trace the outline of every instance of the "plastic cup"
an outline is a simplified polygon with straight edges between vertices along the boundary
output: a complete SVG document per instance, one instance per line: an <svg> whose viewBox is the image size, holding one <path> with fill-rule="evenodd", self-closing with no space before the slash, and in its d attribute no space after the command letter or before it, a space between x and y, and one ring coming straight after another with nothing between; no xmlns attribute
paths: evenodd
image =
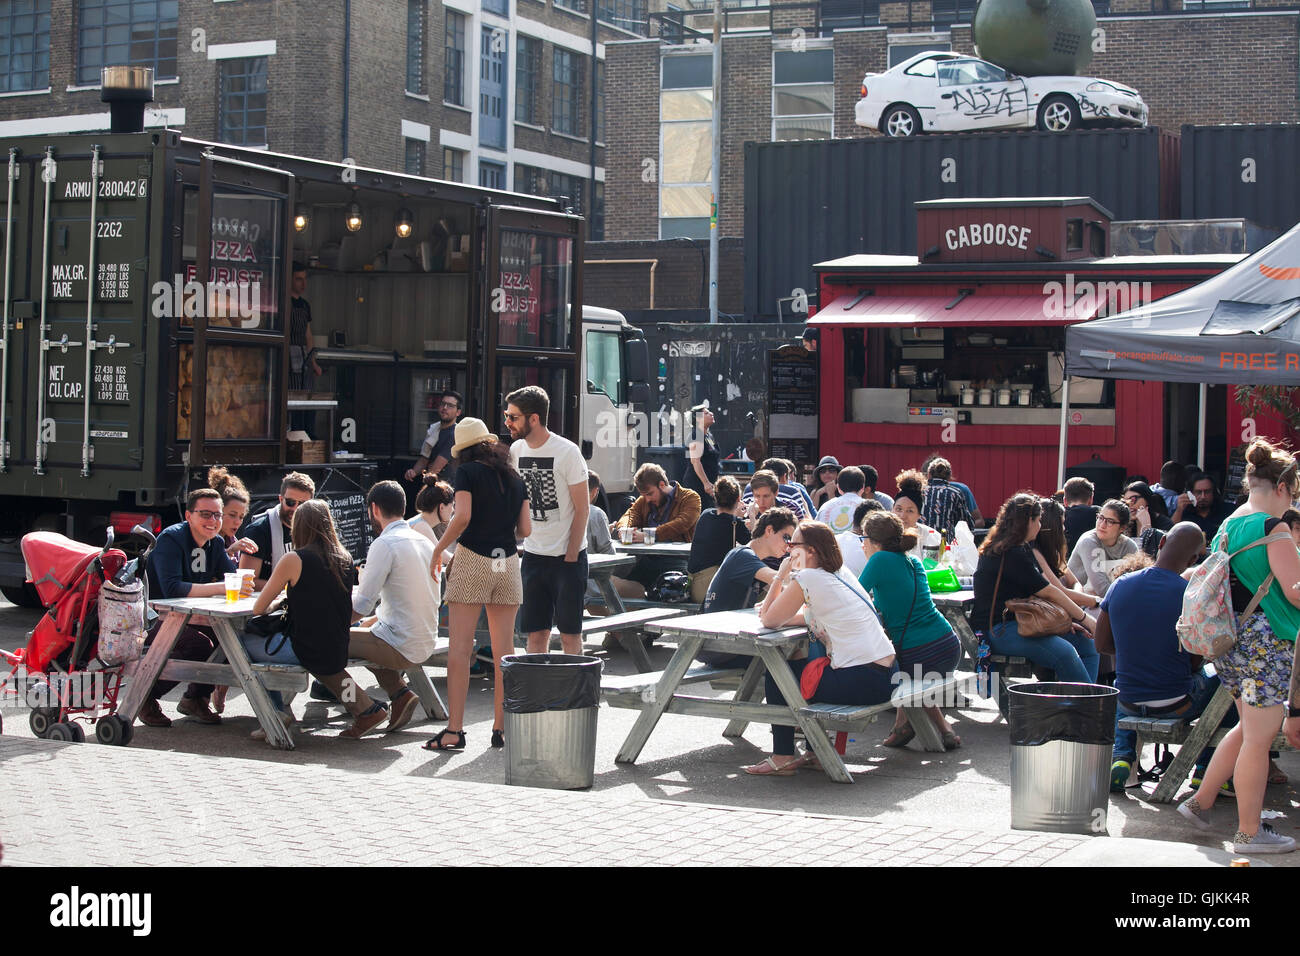
<svg viewBox="0 0 1300 956"><path fill-rule="evenodd" d="M226 573L224 577L226 598L227 602L233 602L240 599L242 587L242 576L237 572Z"/></svg>
<svg viewBox="0 0 1300 956"><path fill-rule="evenodd" d="M253 593L255 586L255 572L251 569L242 569L238 572L241 578L241 595L248 596Z"/></svg>
<svg viewBox="0 0 1300 956"><path fill-rule="evenodd" d="M645 528L643 531L644 544L652 545L656 543L656 528Z"/></svg>
<svg viewBox="0 0 1300 956"><path fill-rule="evenodd" d="M626 527L624 527L619 529L620 542L625 544L632 543L633 537L633 529Z"/></svg>

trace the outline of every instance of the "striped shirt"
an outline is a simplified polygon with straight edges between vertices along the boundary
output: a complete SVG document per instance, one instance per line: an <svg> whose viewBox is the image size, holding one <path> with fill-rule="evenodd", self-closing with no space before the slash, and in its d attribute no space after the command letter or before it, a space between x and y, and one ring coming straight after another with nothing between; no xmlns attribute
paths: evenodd
<svg viewBox="0 0 1300 956"><path fill-rule="evenodd" d="M925 493L921 519L927 525L938 530L948 538L952 538L957 523L964 521L971 526L971 518L965 497L961 491L943 479L931 479Z"/></svg>

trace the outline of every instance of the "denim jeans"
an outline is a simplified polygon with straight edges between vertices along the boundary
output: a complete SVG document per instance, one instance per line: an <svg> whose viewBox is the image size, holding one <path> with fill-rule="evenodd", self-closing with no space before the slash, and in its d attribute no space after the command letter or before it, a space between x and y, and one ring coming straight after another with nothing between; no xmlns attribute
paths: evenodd
<svg viewBox="0 0 1300 956"><path fill-rule="evenodd" d="M1149 707L1125 704L1121 699L1117 704L1117 721L1112 760L1134 762L1136 758L1137 732L1121 729L1118 725L1119 718L1125 716L1176 717L1190 721L1201 715L1220 686L1219 676L1206 674L1203 667L1194 677L1189 692L1190 706L1185 710L1175 713L1151 713ZM1208 745L1198 756L1195 766L1198 773L1203 772L1215 749ZM1219 726L1224 729L1229 729L1238 723L1239 716L1235 708L1230 708L1224 716Z"/></svg>
<svg viewBox="0 0 1300 956"><path fill-rule="evenodd" d="M301 665L287 636L280 634L267 638L260 635L244 634L241 638L250 661L254 663L265 663ZM276 711L284 711L286 704L280 691L267 690L268 695Z"/></svg>
<svg viewBox="0 0 1300 956"><path fill-rule="evenodd" d="M815 693L807 702L817 702L843 704L866 704L883 703L890 699L898 670L896 662L887 667L874 664L866 664L837 669L826 666ZM779 756L794 756L794 726L772 725L773 753ZM769 672L766 677L766 700L768 704L784 705L786 701ZM799 681L803 670L814 658L789 662L796 681Z"/></svg>
<svg viewBox="0 0 1300 956"><path fill-rule="evenodd" d="M1095 683L1098 675L1099 655L1091 636L1072 631L1064 635L1035 638L1021 638L1014 619L994 626L989 642L992 652L997 655L1024 657L1037 666L1051 668L1055 673L1057 681Z"/></svg>

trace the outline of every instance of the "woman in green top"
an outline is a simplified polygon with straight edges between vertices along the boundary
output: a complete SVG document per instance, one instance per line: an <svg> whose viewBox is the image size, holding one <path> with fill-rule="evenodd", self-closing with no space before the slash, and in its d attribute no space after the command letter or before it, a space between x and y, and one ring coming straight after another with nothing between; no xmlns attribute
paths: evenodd
<svg viewBox="0 0 1300 956"><path fill-rule="evenodd" d="M898 655L899 671L914 680L947 677L954 671L961 655L961 645L951 626L933 605L924 569L920 562L907 554L917 543L916 533L905 530L901 519L891 512L878 511L867 514L862 521L863 549L868 561L858 581L872 597ZM883 744L890 747L904 747L916 734L902 709L897 709L894 728ZM945 749L952 750L961 746L961 741L948 724L938 706L924 708L941 736Z"/></svg>
<svg viewBox="0 0 1300 956"><path fill-rule="evenodd" d="M1234 552L1275 533L1277 540L1239 552L1230 562L1233 610L1241 616L1254 595L1271 573L1274 577L1256 611L1238 623L1238 639L1231 651L1215 660L1216 672L1235 699L1241 722L1229 732L1216 750L1195 794L1177 809L1200 829L1210 829L1210 812L1223 784L1232 776L1236 796L1238 827L1234 840L1234 853L1283 853L1295 850L1295 839L1278 833L1260 819L1268 772L1270 746L1281 726L1291 741L1300 741L1300 716L1287 716L1287 704L1296 705L1295 645L1300 625L1300 557L1282 519L1300 487L1295 457L1262 439L1253 440L1246 452L1249 498L1223 524L1213 546Z"/></svg>

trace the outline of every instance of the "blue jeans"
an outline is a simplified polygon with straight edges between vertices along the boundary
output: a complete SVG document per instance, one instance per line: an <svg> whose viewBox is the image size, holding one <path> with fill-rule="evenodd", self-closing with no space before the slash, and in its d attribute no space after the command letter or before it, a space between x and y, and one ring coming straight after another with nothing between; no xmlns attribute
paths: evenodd
<svg viewBox="0 0 1300 956"><path fill-rule="evenodd" d="M267 638L259 635L245 634L241 638L246 652L251 662L299 665L301 664L293 650L291 642L286 635L277 635ZM283 711L286 706L280 691L267 690L268 695L276 711Z"/></svg>
<svg viewBox="0 0 1300 956"><path fill-rule="evenodd" d="M866 664L837 669L826 665L816 691L807 703L817 702L843 704L865 704L884 703L891 698L898 670L896 662L888 667L872 664ZM772 725L773 753L779 756L794 756L794 726ZM786 701L769 672L766 677L766 699L768 704L784 705ZM796 681L799 681L803 670L814 658L789 662Z"/></svg>
<svg viewBox="0 0 1300 956"><path fill-rule="evenodd" d="M1118 725L1119 718L1125 716L1176 717L1190 721L1201 715L1220 686L1220 678L1216 675L1207 675L1203 668L1194 676L1189 694L1189 706L1184 710L1171 712L1161 708L1162 713L1152 713L1150 708L1140 705L1127 705L1120 699L1117 703L1117 722L1112 760L1134 762L1136 758L1137 733L1133 731L1121 729ZM1199 755L1195 765L1197 774L1203 773L1214 751L1213 746L1207 746ZM1239 716L1235 708L1230 708L1220 723L1220 728L1229 729L1237 724Z"/></svg>
<svg viewBox="0 0 1300 956"><path fill-rule="evenodd" d="M1057 681L1095 683L1098 675L1099 655L1090 636L1072 631L1064 635L1035 638L1021 638L1014 619L994 626L989 642L992 652L999 655L1024 657L1037 666L1049 668L1055 672Z"/></svg>

